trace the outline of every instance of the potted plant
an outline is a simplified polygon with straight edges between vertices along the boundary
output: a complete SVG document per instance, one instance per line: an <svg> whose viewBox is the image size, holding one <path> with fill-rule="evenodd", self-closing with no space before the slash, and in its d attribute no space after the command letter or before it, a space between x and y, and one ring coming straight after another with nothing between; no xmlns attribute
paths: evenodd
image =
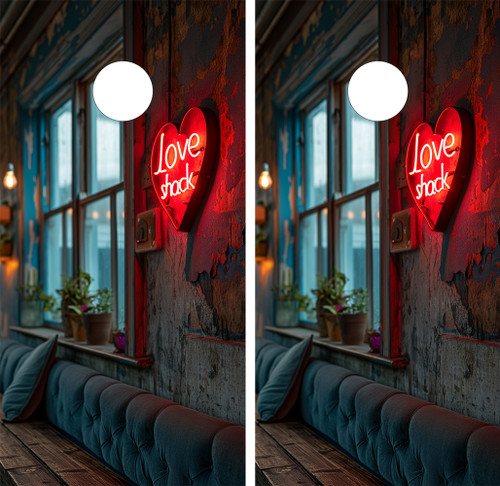
<svg viewBox="0 0 500 486"><path fill-rule="evenodd" d="M312 290L317 299L315 310L316 311L320 337L328 337L332 340L339 340L337 327L336 311L337 307L345 305L344 288L347 280L345 275L335 269L332 277L328 278L317 273L317 288ZM328 326L330 326L330 335L328 332Z"/></svg>
<svg viewBox="0 0 500 486"><path fill-rule="evenodd" d="M300 293L296 284L285 284L281 286L277 285L272 288L277 294L278 299L276 305L276 326L281 327L294 327L298 325L298 312L303 311L307 312L311 304L310 298Z"/></svg>
<svg viewBox="0 0 500 486"><path fill-rule="evenodd" d="M96 294L92 296L90 302L83 315L84 319L85 330L87 338L87 343L93 345L103 345L109 342L111 337L112 321L112 311L113 295L109 288L98 289Z"/></svg>
<svg viewBox="0 0 500 486"><path fill-rule="evenodd" d="M56 305L56 301L54 297L48 295L44 292L40 284L28 284L25 286L23 285L19 286L17 290L22 294L22 299L20 311L20 323L22 327L39 327L43 325L43 313L47 311L53 312Z"/></svg>
<svg viewBox="0 0 500 486"><path fill-rule="evenodd" d="M4 226L2 233L0 233L0 257L9 258L12 254L13 246L12 237L5 227Z"/></svg>
<svg viewBox="0 0 500 486"><path fill-rule="evenodd" d="M89 305L90 299L89 289L92 279L89 274L80 270L74 278L64 274L62 276L62 288L56 291L61 297L61 303L60 307L64 333L65 337L73 337L77 340L85 340L84 328L82 318L83 311Z"/></svg>
<svg viewBox="0 0 500 486"><path fill-rule="evenodd" d="M112 334L113 338L113 342L115 346L115 352L120 353L124 353L126 348L126 331L124 327L123 329L119 329L115 330Z"/></svg>
<svg viewBox="0 0 500 486"><path fill-rule="evenodd" d="M264 258L267 256L268 248L268 242L267 237L262 230L260 227L256 235L256 243L255 241L256 249L256 257L259 258Z"/></svg>
<svg viewBox="0 0 500 486"><path fill-rule="evenodd" d="M337 311L338 320L343 344L352 345L357 345L363 343L366 337L367 325L367 291L363 288L358 288L353 290L351 294L347 296L347 304Z"/></svg>
<svg viewBox="0 0 500 486"><path fill-rule="evenodd" d="M368 332L368 341L370 348L370 352L375 353L379 353L380 351L380 342L381 338L380 333L380 327L378 330L374 330L374 329Z"/></svg>

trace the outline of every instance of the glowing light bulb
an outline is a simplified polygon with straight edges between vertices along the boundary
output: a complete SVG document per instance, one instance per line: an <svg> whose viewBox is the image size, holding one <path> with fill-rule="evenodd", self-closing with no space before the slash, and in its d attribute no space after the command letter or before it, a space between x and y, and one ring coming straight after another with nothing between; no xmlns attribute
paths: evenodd
<svg viewBox="0 0 500 486"><path fill-rule="evenodd" d="M10 190L11 190L17 186L17 179L14 172L14 168L13 164L8 164L8 169L4 177L3 181L4 187Z"/></svg>
<svg viewBox="0 0 500 486"><path fill-rule="evenodd" d="M258 181L259 186L263 189L266 190L270 187L271 187L273 181L269 172L269 165L265 162L263 169L263 170L260 175Z"/></svg>

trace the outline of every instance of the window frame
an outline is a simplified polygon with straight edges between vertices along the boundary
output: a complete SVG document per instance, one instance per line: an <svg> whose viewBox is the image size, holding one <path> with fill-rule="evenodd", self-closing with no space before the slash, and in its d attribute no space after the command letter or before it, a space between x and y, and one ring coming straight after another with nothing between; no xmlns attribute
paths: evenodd
<svg viewBox="0 0 500 486"><path fill-rule="evenodd" d="M125 217L127 216L126 188L126 169L127 165L126 152L125 124L120 121L120 182L89 195L91 161L90 118L90 107L91 85L99 71L106 65L117 60L124 59L124 46L120 43L103 56L89 71L75 73L64 87L58 90L42 107L42 115L45 119L45 131L41 149L45 151L45 164L41 164L41 170L45 171L46 193L40 196L45 202L41 206L41 231L40 260L42 275L46 275L46 223L49 218L61 214L62 218L63 248L62 272L74 276L84 261L85 245L81 238L84 232L84 212L86 207L93 202L109 198L110 212L111 280L111 288L115 296L112 310L114 318L113 329L127 326L127 284L123 296L118 296L118 261L116 200L119 192L123 191ZM71 201L56 208L51 208L51 166L52 162L50 146L51 117L67 100L71 100L72 114L72 166ZM72 262L67 262L66 252L67 211L72 210L72 226L71 230L73 254ZM122 298L125 304L124 323L118 322L118 304ZM61 330L63 325L58 321L46 320L45 325ZM127 266L125 260L122 265L126 272ZM126 217L123 228L125 234ZM45 289L45 279L43 283Z"/></svg>
<svg viewBox="0 0 500 486"><path fill-rule="evenodd" d="M337 70L329 75L322 85L310 93L299 103L295 112L300 119L300 133L299 138L300 164L294 164L294 172L300 167L300 178L304 193L299 195L299 187L295 187L296 210L295 214L296 242L294 260L295 271L300 286L301 259L300 250L300 223L303 218L318 213L318 238L321 238L321 211L327 209L328 250L327 255L327 276L331 276L332 267L339 267L339 254L340 212L343 205L358 198L363 197L366 214L365 221L366 249L365 260L367 269L366 278L366 285L369 290L368 300L369 328L377 329L377 323L373 322L374 297L373 290L375 286L373 270L372 198L374 193L379 192L379 215L381 215L382 195L381 167L382 161L380 124L376 122L375 143L375 153L377 158L375 166L375 182L347 194L343 192L345 169L348 162L345 139L346 133L346 103L345 86L356 69L364 63L378 59L378 42L366 52L355 57L354 62ZM322 98L327 100L327 201L312 208L305 209L306 197L306 128L305 123L306 113L320 103ZM299 320L300 326L317 330L317 322L304 320L302 313ZM383 296L381 292L379 299L379 308L381 308ZM379 235L381 236L381 216L379 220ZM318 244L318 269L320 247ZM293 178L298 179L297 174Z"/></svg>

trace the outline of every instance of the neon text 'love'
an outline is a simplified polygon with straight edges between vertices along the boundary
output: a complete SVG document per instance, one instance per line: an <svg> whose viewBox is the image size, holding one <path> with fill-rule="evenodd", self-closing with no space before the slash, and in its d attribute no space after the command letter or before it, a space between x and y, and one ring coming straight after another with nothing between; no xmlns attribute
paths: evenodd
<svg viewBox="0 0 500 486"><path fill-rule="evenodd" d="M424 144L419 151L419 140L420 134L416 133L415 150L413 168L409 175L421 173L420 183L415 186L417 193L416 198L420 199L424 196L432 196L444 190L449 190L450 186L447 182L449 172L444 173L444 164L441 162L441 175L432 180L424 181L424 175L422 172L429 168L435 160L437 161L441 159L442 154L448 158L452 157L458 148L450 150L456 142L453 133L447 133L441 140L437 149L434 141Z"/></svg>
<svg viewBox="0 0 500 486"><path fill-rule="evenodd" d="M164 132L160 137L160 147L158 163L158 167L154 174L155 176L164 173L165 175L164 183L160 185L161 191L161 199L165 199L171 196L176 196L183 193L188 190L193 190L196 186L191 182L195 172L189 170L189 163L186 163L186 176L169 182L169 177L168 170L173 169L179 159L184 161L187 153L192 158L198 157L202 151L202 147L194 151L200 142L200 137L197 133L193 133L186 139L183 150L179 141L169 144L164 151Z"/></svg>

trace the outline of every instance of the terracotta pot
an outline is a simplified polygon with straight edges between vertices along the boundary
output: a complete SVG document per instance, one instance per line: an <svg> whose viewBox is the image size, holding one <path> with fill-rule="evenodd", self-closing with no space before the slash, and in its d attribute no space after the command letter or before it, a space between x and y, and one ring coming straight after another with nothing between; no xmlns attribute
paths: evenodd
<svg viewBox="0 0 500 486"><path fill-rule="evenodd" d="M84 322L87 339L87 343L93 345L103 345L108 343L111 337L112 321L112 313L108 313L104 314L84 314Z"/></svg>
<svg viewBox="0 0 500 486"><path fill-rule="evenodd" d="M338 318L343 344L352 345L358 345L363 343L365 339L367 330L367 313L362 314L338 314Z"/></svg>
<svg viewBox="0 0 500 486"><path fill-rule="evenodd" d="M71 323L68 314L69 314L67 309L64 303L62 303L61 306L61 311L62 323L64 335L64 337L73 337L73 333Z"/></svg>
<svg viewBox="0 0 500 486"><path fill-rule="evenodd" d="M11 220L11 209L9 206L1 205L0 208L0 224L6 225L10 224Z"/></svg>
<svg viewBox="0 0 500 486"><path fill-rule="evenodd" d="M268 248L268 244L267 241L263 241L256 244L256 257L259 258L263 258L267 257Z"/></svg>
<svg viewBox="0 0 500 486"><path fill-rule="evenodd" d="M328 337L331 341L341 341L341 337L340 328L338 322L337 315L329 314L325 314L324 319L327 325Z"/></svg>
<svg viewBox="0 0 500 486"><path fill-rule="evenodd" d="M22 301L20 311L20 323L22 327L41 327L43 324L43 301Z"/></svg>
<svg viewBox="0 0 500 486"><path fill-rule="evenodd" d="M294 327L298 326L298 306L296 301L276 301L276 327Z"/></svg>
<svg viewBox="0 0 500 486"><path fill-rule="evenodd" d="M68 317L72 330L72 335L75 341L85 341L86 339L85 328L84 328L82 316L77 314L69 314Z"/></svg>
<svg viewBox="0 0 500 486"><path fill-rule="evenodd" d="M12 254L13 248L13 244L11 241L7 241L9 242L5 242L1 247L0 245L0 257L10 257Z"/></svg>
<svg viewBox="0 0 500 486"><path fill-rule="evenodd" d="M325 315L323 312L317 312L317 319L319 334L319 338L328 337L327 324L326 326Z"/></svg>

